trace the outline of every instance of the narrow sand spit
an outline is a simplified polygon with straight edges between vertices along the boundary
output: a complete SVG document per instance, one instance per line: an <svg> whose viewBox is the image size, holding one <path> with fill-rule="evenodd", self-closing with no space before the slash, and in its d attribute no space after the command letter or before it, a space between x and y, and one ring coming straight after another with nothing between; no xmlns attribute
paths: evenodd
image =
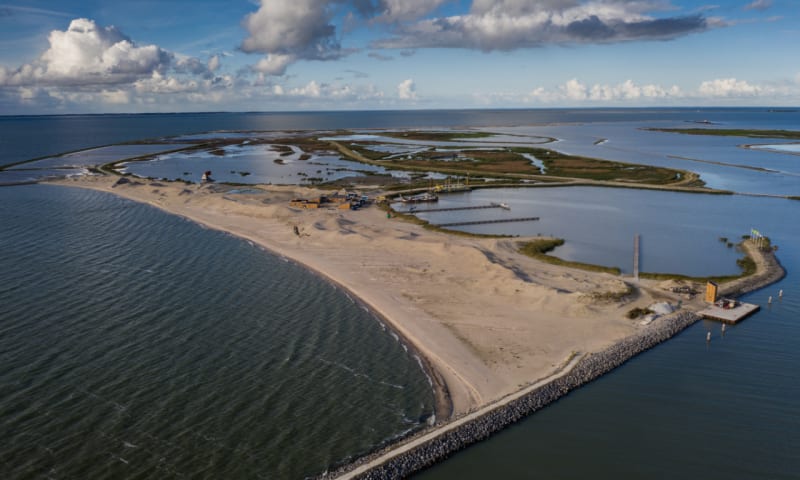
<svg viewBox="0 0 800 480"><path fill-rule="evenodd" d="M375 207L359 210L293 210L287 204L292 197L319 194L301 187L263 187L264 194L229 194L218 186L139 181L116 185L117 177L94 176L69 179L56 183L105 191L156 207L255 242L269 250L300 263L343 286L380 315L423 356L443 382L451 404L450 413L440 408L438 417L459 416L516 391L536 380L548 376L576 352L596 352L633 333L639 326L623 316L634 305L644 305L651 301L649 293L639 294L632 304L596 303L587 298L593 294L623 290L627 287L618 277L543 264L517 253L513 246L517 239L491 239L460 237L426 230L419 226L392 219Z"/></svg>
<svg viewBox="0 0 800 480"><path fill-rule="evenodd" d="M518 253L515 244L523 239L492 239L448 235L388 217L375 206L357 211L331 209L299 210L288 207L290 198L318 196L322 192L300 187L258 186L259 193L232 193L231 187L136 180L117 184L118 176L88 176L61 180L52 183L105 191L179 215L209 227L229 232L303 265L343 287L378 314L418 353L434 382L437 422L447 424L440 430L459 428L501 405L511 405L526 398L558 396L685 328L698 318L690 312L702 307L701 295L690 302L653 281L643 281L620 301L596 300L631 290L624 279L604 273L589 272L541 263ZM676 302L682 300L685 310L679 322L669 320L654 327L624 317L633 307L646 307L656 301ZM784 272L772 255L764 256L744 245L756 259L758 274L725 287L738 293L759 288L780 278ZM364 461L374 466L397 453L392 452ZM545 386L566 376L577 377L556 388ZM350 474L365 472L363 464ZM426 441L413 438L414 446Z"/></svg>

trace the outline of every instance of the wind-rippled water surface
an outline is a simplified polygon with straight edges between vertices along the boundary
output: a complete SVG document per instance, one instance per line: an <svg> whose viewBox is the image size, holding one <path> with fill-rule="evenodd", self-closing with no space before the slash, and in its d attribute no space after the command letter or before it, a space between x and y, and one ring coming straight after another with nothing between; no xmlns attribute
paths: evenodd
<svg viewBox="0 0 800 480"><path fill-rule="evenodd" d="M297 478L317 474L352 455L361 454L421 424L432 411L432 390L416 359L371 315L344 293L301 268L238 239L137 204L101 193L45 185L0 188L0 306L0 478Z"/></svg>
<svg viewBox="0 0 800 480"><path fill-rule="evenodd" d="M432 410L432 393L418 365L379 323L332 286L296 267L234 238L108 195L56 187L28 186L0 189L0 478L302 478L414 429ZM719 325L702 322L515 426L423 474L420 478L799 478L800 296L797 201L746 197L687 197L669 193L565 189L546 192L471 193L474 202L510 202L514 217L528 207L542 222L509 226L534 228L526 234L563 234L568 243L555 252L567 258L626 266L633 232L643 232L643 265L652 270L691 271L720 274L716 261L731 254L718 236L736 237L756 227L773 239L789 275L780 283L745 297L765 308L723 335ZM0 165L118 142L222 130L254 130L479 127L487 131L556 135L555 148L578 154L697 170L710 185L744 192L797 194L797 156L737 147L760 140L640 132L638 126L688 126L708 120L722 128L798 129L798 111L723 109L629 109L363 112L0 117ZM642 210L609 228L612 206ZM0 183L30 180L30 170L1 171ZM698 260L667 255L665 245L675 251L694 249L709 256ZM605 221L601 235L587 234L587 220ZM767 299L781 288L787 294L767 308ZM674 223L666 233L657 224ZM733 258L721 259L734 270Z"/></svg>

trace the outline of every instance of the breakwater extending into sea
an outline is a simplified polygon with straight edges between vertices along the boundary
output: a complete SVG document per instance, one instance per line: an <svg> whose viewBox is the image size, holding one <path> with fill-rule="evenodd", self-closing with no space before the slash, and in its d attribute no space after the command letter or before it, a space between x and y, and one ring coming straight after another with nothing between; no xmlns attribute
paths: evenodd
<svg viewBox="0 0 800 480"><path fill-rule="evenodd" d="M444 426L441 434L403 453L382 462L382 458L398 447L392 447L359 460L323 478L349 477L372 480L404 478L426 468L475 443L483 440L527 416L543 408L577 388L590 382L621 365L635 356L661 343L682 331L700 319L694 312L682 311L659 319L638 333L609 347L603 351L585 356L573 368L544 385L516 399L506 402L500 401L501 405L474 419L452 428ZM352 473L373 463L364 473ZM418 433L418 438L429 432Z"/></svg>
<svg viewBox="0 0 800 480"><path fill-rule="evenodd" d="M779 260L773 251L759 251L751 243L743 242L743 246L748 254L760 267L760 271L752 275L732 281L722 285L720 291L721 295L732 297L737 297L764 287L773 283L777 282L785 277L786 273Z"/></svg>
<svg viewBox="0 0 800 480"><path fill-rule="evenodd" d="M331 474L326 474L321 478L356 478L362 480L396 479L405 478L440 462L461 450L485 439L549 405L574 390L595 380L640 354L662 343L683 331L701 319L694 311L684 310L660 318L645 327L637 333L599 352L586 355L564 373L556 373L553 380L518 397L510 400L500 400L498 405L485 407L486 412L473 419L462 421L455 419L450 423L419 432L401 443L381 450L343 467ZM750 247L747 252L760 267L760 271L747 277L732 281L724 287L725 295L738 296L761 289L784 278L786 272L772 251L760 251ZM395 455L404 445L412 445L416 439L419 443ZM423 438L433 435L429 440Z"/></svg>

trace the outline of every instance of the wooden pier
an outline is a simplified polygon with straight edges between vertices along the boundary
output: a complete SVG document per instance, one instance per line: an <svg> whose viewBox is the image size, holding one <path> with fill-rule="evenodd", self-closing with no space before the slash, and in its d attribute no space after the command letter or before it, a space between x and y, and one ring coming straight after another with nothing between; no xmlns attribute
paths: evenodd
<svg viewBox="0 0 800 480"><path fill-rule="evenodd" d="M435 226L442 227L466 226L469 225L492 224L499 223L517 222L534 221L538 221L540 217L523 217L521 218L511 218L503 219L485 220L471 221L457 222L438 224Z"/></svg>
<svg viewBox="0 0 800 480"><path fill-rule="evenodd" d="M723 308L716 305L712 305L697 313L707 319L719 321L724 323L735 324L759 310L760 306L755 304L743 303L739 303L735 308Z"/></svg>
<svg viewBox="0 0 800 480"><path fill-rule="evenodd" d="M493 203L488 205L473 206L459 207L435 208L427 209L417 209L413 207L406 212L409 213L420 213L443 212L453 211L470 210L486 209L497 208L501 208L508 209L508 207L501 204Z"/></svg>

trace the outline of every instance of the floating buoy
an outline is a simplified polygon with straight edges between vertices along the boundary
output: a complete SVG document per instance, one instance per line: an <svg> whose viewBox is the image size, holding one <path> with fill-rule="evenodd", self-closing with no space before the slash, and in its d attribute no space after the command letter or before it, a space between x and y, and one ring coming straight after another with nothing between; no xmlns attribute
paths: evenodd
<svg viewBox="0 0 800 480"><path fill-rule="evenodd" d="M783 290L781 289L779 292L779 298L782 298L783 294Z"/></svg>
<svg viewBox="0 0 800 480"><path fill-rule="evenodd" d="M711 338L711 332L709 331L706 338L707 342L710 342Z"/></svg>
<svg viewBox="0 0 800 480"><path fill-rule="evenodd" d="M768 300L768 304L771 304L772 302L772 298L774 297L770 296L769 296Z"/></svg>

